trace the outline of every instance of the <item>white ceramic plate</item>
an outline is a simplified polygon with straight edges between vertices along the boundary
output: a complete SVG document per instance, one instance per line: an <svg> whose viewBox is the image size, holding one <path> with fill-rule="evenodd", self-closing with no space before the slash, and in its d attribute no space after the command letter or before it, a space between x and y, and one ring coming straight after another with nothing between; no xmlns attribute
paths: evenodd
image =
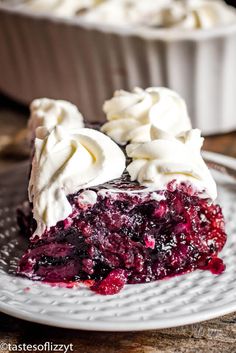
<svg viewBox="0 0 236 353"><path fill-rule="evenodd" d="M112 296L99 296L81 285L72 289L53 287L49 285L31 281L14 276L15 267L25 245L23 239L18 235L15 217L16 205L25 198L25 187L27 179L27 166L25 164L0 176L0 311L13 316L35 322L59 327L105 331L128 331L154 329L178 326L198 322L236 311L236 206L236 184L226 176L218 173L215 176L218 184L219 196L219 202L223 208L227 224L228 241L221 255L227 266L225 273L219 276L215 276L206 271L199 271L171 279L140 285L127 285L119 294ZM231 158L207 152L206 157L212 160L227 164L236 169L236 160Z"/></svg>

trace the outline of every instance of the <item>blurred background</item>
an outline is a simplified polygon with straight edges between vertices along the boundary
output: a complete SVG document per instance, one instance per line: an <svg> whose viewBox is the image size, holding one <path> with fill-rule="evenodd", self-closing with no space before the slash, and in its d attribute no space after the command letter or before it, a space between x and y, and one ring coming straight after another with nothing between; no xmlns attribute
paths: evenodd
<svg viewBox="0 0 236 353"><path fill-rule="evenodd" d="M25 136L25 129L29 113L28 105L32 99L43 96L60 99L68 99L77 105L88 121L103 121L105 117L101 108L104 100L110 98L116 89L132 90L136 85L145 88L149 86L167 86L181 94L187 102L188 108L194 127L200 127L207 138L205 148L215 151L236 156L236 146L234 145L236 125L236 101L235 97L236 87L236 26L228 30L222 28L197 36L185 32L183 36L174 34L171 38L165 35L138 34L134 31L125 31L111 28L106 31L79 25L72 20L54 19L50 17L26 15L0 8L0 148L0 171L18 161L26 159L29 153ZM236 0L227 0L226 3L236 7Z"/></svg>
<svg viewBox="0 0 236 353"><path fill-rule="evenodd" d="M226 4L227 3L232 6L236 7L236 1L234 0L226 0Z"/></svg>

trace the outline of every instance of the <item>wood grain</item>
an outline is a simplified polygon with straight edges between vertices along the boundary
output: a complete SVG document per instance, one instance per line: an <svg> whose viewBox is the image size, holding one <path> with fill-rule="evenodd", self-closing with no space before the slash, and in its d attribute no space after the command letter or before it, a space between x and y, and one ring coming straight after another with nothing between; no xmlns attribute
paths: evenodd
<svg viewBox="0 0 236 353"><path fill-rule="evenodd" d="M50 342L67 344L72 343L74 346L74 352L83 353L236 353L236 313L218 319L192 325L169 329L142 332L120 333L105 333L78 331L55 328L35 324L16 319L0 313L0 342L12 343L18 343L41 344L48 341ZM28 111L23 107L15 105L0 97L0 172L15 165L19 162L16 152L17 148L11 155L6 156L1 154L1 143L5 145L9 142L8 138L12 139L18 132L26 126ZM217 152L236 157L236 132L228 134L210 137L206 138L204 146L206 150ZM19 148L20 159L24 158L24 153Z"/></svg>

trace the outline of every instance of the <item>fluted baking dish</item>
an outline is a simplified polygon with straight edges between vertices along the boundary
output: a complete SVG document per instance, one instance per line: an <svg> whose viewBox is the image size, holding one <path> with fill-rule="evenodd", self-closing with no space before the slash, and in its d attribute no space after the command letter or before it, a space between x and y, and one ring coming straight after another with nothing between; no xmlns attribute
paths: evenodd
<svg viewBox="0 0 236 353"><path fill-rule="evenodd" d="M45 96L52 98L68 99L77 105L88 121L102 121L106 118L102 111L103 100L110 98L116 89L123 89L132 90L135 85L144 88L150 86L166 86L177 91L186 100L193 125L202 129L204 134L210 134L224 132L236 129L236 24L207 30L198 30L186 31L174 29L125 28L103 25L89 24L78 18L63 19L47 15L41 15L14 8L1 4L0 12L0 90L18 101L28 104L33 98Z"/></svg>

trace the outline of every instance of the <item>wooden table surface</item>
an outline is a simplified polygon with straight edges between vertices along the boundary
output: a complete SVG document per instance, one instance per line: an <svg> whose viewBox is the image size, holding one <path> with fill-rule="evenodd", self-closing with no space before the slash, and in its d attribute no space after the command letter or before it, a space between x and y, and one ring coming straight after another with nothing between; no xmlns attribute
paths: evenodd
<svg viewBox="0 0 236 353"><path fill-rule="evenodd" d="M155 330L143 332L117 333L104 333L79 331L55 328L31 323L16 319L0 313L0 342L15 344L17 343L36 344L42 344L45 342L52 342L56 344L73 344L73 352L85 353L184 353L236 353L236 313L216 319L196 324L170 329ZM21 160L26 157L27 151L22 149L22 145L19 141L19 135L14 141L13 148L7 150L7 146L19 131L26 126L28 112L26 108L16 105L0 96L0 172L13 167ZM227 134L206 138L204 148L208 150L236 157L236 133ZM3 352L0 347L0 353L5 353Z"/></svg>

